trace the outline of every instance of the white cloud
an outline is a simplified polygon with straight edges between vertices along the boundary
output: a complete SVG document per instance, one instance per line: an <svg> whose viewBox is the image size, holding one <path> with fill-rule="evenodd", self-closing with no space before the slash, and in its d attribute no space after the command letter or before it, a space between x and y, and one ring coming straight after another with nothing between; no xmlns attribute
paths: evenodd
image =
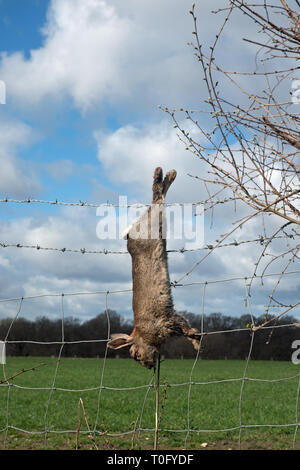
<svg viewBox="0 0 300 470"><path fill-rule="evenodd" d="M1 168L0 177L0 186L2 196L17 197L32 197L41 188L34 171L30 169L30 165L24 163L17 155L19 149L24 148L31 144L36 138L35 134L29 126L21 122L0 119L0 164Z"/></svg>
<svg viewBox="0 0 300 470"><path fill-rule="evenodd" d="M59 100L65 97L70 97L77 108L84 111L92 107L109 103L137 110L153 109L156 105L167 103L174 106L184 106L198 101L201 96L198 65L186 43L192 39L192 19L188 12L190 7L185 0L171 0L146 2L111 0L51 0L46 23L43 28L44 42L39 49L32 50L28 59L20 52L2 54L0 73L2 79L6 82L8 99L16 103L32 107L44 100ZM224 5L222 0L206 1L201 2L201 34L207 39L214 37L216 25L216 16L210 13L210 9ZM232 32L228 31L229 44L233 46ZM245 45L241 49L247 62ZM235 54L230 54L230 59L234 60Z"/></svg>
<svg viewBox="0 0 300 470"><path fill-rule="evenodd" d="M31 51L30 59L26 60L20 52L2 56L1 75L7 84L8 92L12 99L28 104L38 103L45 98L59 98L64 94L71 96L78 107L87 108L99 95L103 98L110 93L118 92L121 87L121 78L119 72L119 68L123 60L120 45L124 43L129 31L129 25L128 20L119 18L112 7L102 0L88 0L84 2L77 0L52 0L48 14L48 21L43 30L45 37L44 47Z"/></svg>
<svg viewBox="0 0 300 470"><path fill-rule="evenodd" d="M0 256L0 266L5 268L9 268L10 266L10 261L6 258L4 256Z"/></svg>
<svg viewBox="0 0 300 470"><path fill-rule="evenodd" d="M177 172L176 180L170 189L169 199L173 202L189 202L201 200L202 185L188 176L189 172L198 174L201 169L201 162L192 154L185 150L184 144L179 141L177 134L168 121L145 125L142 129L131 125L125 126L112 133L106 135L97 130L94 135L98 146L98 157L109 179L127 189L130 194L145 198L142 202L147 202L151 197L152 178L155 167L159 166L163 167L164 173L174 168Z"/></svg>
<svg viewBox="0 0 300 470"><path fill-rule="evenodd" d="M129 255L115 255L71 253L58 251L48 251L26 248L1 247L0 264L1 268L0 277L1 282L0 299L41 295L42 294L57 293L91 292L131 288L131 269ZM96 250L107 249L126 250L126 242L115 240L101 241L96 236L96 225L98 221L95 210L84 208L70 208L60 211L55 215L50 215L39 218L31 218L27 217L3 221L0 226L0 242L19 243L23 245L31 245L43 247ZM66 299L66 303L70 308L65 315L82 316L94 316L105 309L105 296L80 296ZM26 301L22 313L27 312L30 318L33 314L41 315L55 314L59 316L60 299L48 297L39 301ZM117 296L110 300L111 305L118 306L119 311L128 312L131 308L131 300L122 303L122 299ZM0 315L7 315L7 303L0 303ZM14 315L16 305L10 311Z"/></svg>
<svg viewBox="0 0 300 470"><path fill-rule="evenodd" d="M77 250L83 249L99 251L103 249L122 251L126 250L126 242L122 240L98 240L96 233L96 227L99 219L96 215L96 208L91 211L87 208L74 207L59 211L57 215L45 215L40 218L33 218L27 217L5 221L0 225L0 241L7 243L36 246L57 248L57 251L51 251L21 248L17 251L13 248L5 248L7 256L13 266L18 267L20 262L24 267L21 274L25 275L28 269L30 277L34 273L42 276L53 277L63 280L76 281L87 279L101 284L115 282L117 272L119 283L127 282L130 277L130 271L127 272L128 264L128 258L125 254L121 266L117 255L111 257L100 254L89 254L61 252L63 248Z"/></svg>

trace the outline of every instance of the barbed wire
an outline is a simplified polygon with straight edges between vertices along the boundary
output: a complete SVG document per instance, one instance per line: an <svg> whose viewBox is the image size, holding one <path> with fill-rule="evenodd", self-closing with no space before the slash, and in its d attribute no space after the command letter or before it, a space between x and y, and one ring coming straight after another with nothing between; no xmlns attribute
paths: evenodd
<svg viewBox="0 0 300 470"><path fill-rule="evenodd" d="M6 243L0 242L0 247L3 248L19 248L34 249L38 251L40 250L43 251L54 251L64 253L70 253L93 254L128 254L128 251L116 251L104 249L102 250L92 250L84 248L76 249L67 248L43 247L38 244L34 245L24 245L20 243Z"/></svg>
<svg viewBox="0 0 300 470"><path fill-rule="evenodd" d="M132 208L130 207L137 208L149 207L153 204L147 203L139 203L125 204L105 202L105 203L96 202L78 201L73 201L69 202L63 201L59 201L58 199L52 200L47 200L31 199L31 198L20 200L14 199L4 198L0 199L0 203L28 204L46 204L54 206L71 206L88 207L99 208L97 207ZM163 203L162 205L167 206L181 206L186 203L173 202L175 203ZM205 203L209 201L209 198L205 201L195 202L189 203L192 205L200 205Z"/></svg>
<svg viewBox="0 0 300 470"><path fill-rule="evenodd" d="M30 198L22 199L14 199L5 197L5 198L0 199L0 203L15 204L42 204L54 206L63 206L70 207L74 206L81 207L90 207L95 208L102 207L125 208L143 208L149 207L153 204L147 203L137 203L127 204L104 202L96 202L80 201L61 201L57 199L51 200L43 200ZM160 204L166 207L183 206L187 204L195 206L200 205L198 206L204 205L210 202L213 202L214 205L223 204L231 201L235 202L242 199L236 196L226 197L222 199L216 199L212 201L212 196L208 198L200 201L196 201L187 203L181 203L177 202L165 203ZM192 178L201 179L194 175L187 174ZM260 197L257 195L252 195L252 197ZM270 193L267 190L266 193Z"/></svg>
<svg viewBox="0 0 300 470"><path fill-rule="evenodd" d="M19 248L32 249L44 251L55 251L63 253L70 253L93 254L122 254L128 254L128 250L111 250L107 249L97 250L93 250L85 248L70 248L44 247L39 245L38 243L33 245L18 243L12 243L0 242L0 248ZM260 236L254 239L242 240L239 241L235 240L231 242L220 244L218 246L211 244L207 244L206 246L193 248L187 248L171 249L167 250L167 253L182 253L199 251L206 250L212 250L217 248L221 248L233 246L236 247L244 244L253 243L259 243L262 245L266 242L270 240L277 240L282 239L286 240L287 236L285 235L279 235L274 237L270 237ZM294 239L294 236L299 236L300 234L295 234L290 236Z"/></svg>

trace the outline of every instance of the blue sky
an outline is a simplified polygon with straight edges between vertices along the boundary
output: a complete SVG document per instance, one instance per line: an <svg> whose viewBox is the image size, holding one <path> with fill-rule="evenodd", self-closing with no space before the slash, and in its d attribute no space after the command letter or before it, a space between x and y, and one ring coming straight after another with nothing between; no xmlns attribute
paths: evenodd
<svg viewBox="0 0 300 470"><path fill-rule="evenodd" d="M166 171L176 168L178 175L168 197L168 202L190 202L204 200L207 196L206 189L188 174L204 174L203 164L183 147L170 119L158 106L197 108L203 106L204 89L199 67L187 42L192 40L192 22L189 14L190 4L184 0L146 1L130 0L0 0L0 79L6 83L6 105L0 105L0 198L58 200L65 201L118 202L120 196L127 196L128 202L150 203L153 169L159 165ZM44 293L127 289L131 287L130 261L129 257L66 254L7 248L0 250L0 299ZM125 240L99 240L96 235L97 217L95 208L65 207L43 205L1 204L0 241L50 247L125 250ZM249 275L256 253L252 246L244 245L239 252L226 249L211 257L194 271L189 280L201 282L208 280ZM256 34L245 18L237 18L224 33L223 49L218 56L229 69L246 68L254 59L253 46L241 42L246 27L249 35ZM215 311L239 315L244 313L244 286L242 281L238 286L211 286L211 295L206 298L208 313ZM201 36L208 47L218 28L219 20L210 11L225 5L223 0L205 0L198 3ZM205 227L205 243L211 243L231 225L232 220L237 218L232 207L216 209L212 228L208 217ZM70 298L69 313L82 319L93 317L105 307L104 299ZM176 309L201 313L202 287L176 290ZM172 279L180 278L203 254L196 253L170 255L170 274ZM44 304L26 304L23 312L31 316L42 314L55 316L60 314L50 299L44 299ZM110 307L126 315L132 316L130 295L112 297ZM259 224L254 223L235 236L240 239L256 238L261 232ZM264 311L266 292L259 290L255 299L258 315ZM0 304L0 315L14 315L16 306ZM209 129L215 125L202 115L202 124ZM290 295L294 288L288 283L285 287Z"/></svg>
<svg viewBox="0 0 300 470"><path fill-rule="evenodd" d="M28 58L31 49L38 48L42 45L42 37L40 29L46 20L46 16L49 4L48 0L26 0L22 2L15 0L2 0L0 3L1 27L0 35L1 49L10 52L23 51Z"/></svg>
<svg viewBox="0 0 300 470"><path fill-rule="evenodd" d="M34 193L23 194L30 199L35 197L52 200L54 198L68 200L89 200L93 193L91 186L91 176L109 188L114 189L114 185L102 177L101 164L97 158L97 149L96 142L90 135L91 121L100 120L103 127L113 130L118 127L118 119L113 110L107 111L105 117L99 116L96 109L91 110L88 116L83 117L80 112L67 102L65 107L50 108L47 116L37 115L28 111L11 106L11 97L9 83L7 83L7 105L3 113L15 118L21 116L24 121L42 134L31 145L20 150L19 155L22 160L30 162L37 172L41 186L40 190ZM41 49L45 41L45 35L42 30L47 21L47 14L50 2L46 0L26 0L22 2L15 0L3 0L0 4L0 14L2 26L0 33L1 50L8 54L21 53L28 62L31 56L31 51ZM69 173L65 168L65 177L62 184L62 178L58 174L58 181L54 176L54 172L45 171L44 166L52 162L56 162L61 160L84 166L84 171L74 172L71 177ZM50 210L46 206L44 210Z"/></svg>
<svg viewBox="0 0 300 470"><path fill-rule="evenodd" d="M30 59L31 50L38 49L42 46L45 38L41 30L46 21L50 1L44 0L26 0L21 2L17 0L3 0L0 4L0 11L1 23L0 38L1 50L9 54L20 51L26 59ZM27 160L36 163L38 168L41 162L45 163L55 161L58 156L80 162L84 160L95 164L95 146L84 144L82 136L78 136L76 130L81 128L77 124L79 117L78 112L71 110L67 112L59 113L54 118L62 122L55 126L55 140L51 132L42 139L20 152L20 157L25 161ZM42 168L38 169L44 190L39 193L26 195L30 198L43 195L44 199L51 198L55 193L59 199L65 197L72 199L76 198L74 181L65 183L62 189ZM85 182L80 178L76 178L76 192L79 185L84 193L88 193L89 184ZM25 113L24 117L26 122L35 124L35 119ZM10 91L9 84L7 84L7 108L10 108ZM13 109L8 109L14 117L19 114Z"/></svg>

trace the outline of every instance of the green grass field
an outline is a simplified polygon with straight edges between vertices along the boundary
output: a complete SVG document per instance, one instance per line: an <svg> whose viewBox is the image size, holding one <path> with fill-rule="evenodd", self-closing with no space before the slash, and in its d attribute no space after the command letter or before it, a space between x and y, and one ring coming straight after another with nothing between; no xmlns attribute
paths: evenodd
<svg viewBox="0 0 300 470"><path fill-rule="evenodd" d="M25 372L10 381L14 385L9 387L4 382L0 387L0 448L19 449L75 449L79 412L79 402L81 398L90 430L98 432L90 434L82 412L78 448L103 448L140 449L153 448L155 417L155 390L148 386L153 378L153 372L143 368L132 360L122 359L110 359L105 361L101 359L62 358L58 365L52 358L18 358L8 357L4 372L7 378L22 370L43 363L51 363L35 370ZM159 438L159 449L183 448L198 449L237 448L246 449L269 449L292 448L296 429L295 424L300 419L296 415L299 390L299 366L284 362L250 361L247 370L247 380L242 382L246 361L220 361L199 360L193 369L192 382L199 382L189 386L190 376L194 360L167 360L161 363L160 392L160 402L161 416ZM295 448L300 448L300 433L297 434ZM0 379L4 377L2 369Z"/></svg>

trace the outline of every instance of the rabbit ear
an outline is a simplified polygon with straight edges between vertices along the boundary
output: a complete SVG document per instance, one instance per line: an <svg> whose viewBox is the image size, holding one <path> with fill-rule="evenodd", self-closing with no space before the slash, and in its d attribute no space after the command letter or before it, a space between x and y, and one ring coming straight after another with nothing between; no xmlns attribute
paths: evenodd
<svg viewBox="0 0 300 470"><path fill-rule="evenodd" d="M162 203L170 186L173 182L176 177L176 171L174 170L169 171L166 175L164 179L163 178L163 172L161 167L157 167L155 170L153 180L153 185L152 189L153 193L153 203Z"/></svg>
<svg viewBox="0 0 300 470"><path fill-rule="evenodd" d="M161 167L157 167L155 170L153 178L153 184L152 188L153 196L153 203L156 203L162 200L163 196L162 192L163 186L163 172Z"/></svg>
<svg viewBox="0 0 300 470"><path fill-rule="evenodd" d="M175 179L177 174L176 170L172 169L174 170L169 171L166 175L163 182L163 196L166 196L166 194L170 186L173 182Z"/></svg>
<svg viewBox="0 0 300 470"><path fill-rule="evenodd" d="M111 335L111 339L107 344L108 347L112 349L119 349L124 347L129 346L133 343L133 337L126 334L125 334L119 333L121 334L115 334Z"/></svg>

